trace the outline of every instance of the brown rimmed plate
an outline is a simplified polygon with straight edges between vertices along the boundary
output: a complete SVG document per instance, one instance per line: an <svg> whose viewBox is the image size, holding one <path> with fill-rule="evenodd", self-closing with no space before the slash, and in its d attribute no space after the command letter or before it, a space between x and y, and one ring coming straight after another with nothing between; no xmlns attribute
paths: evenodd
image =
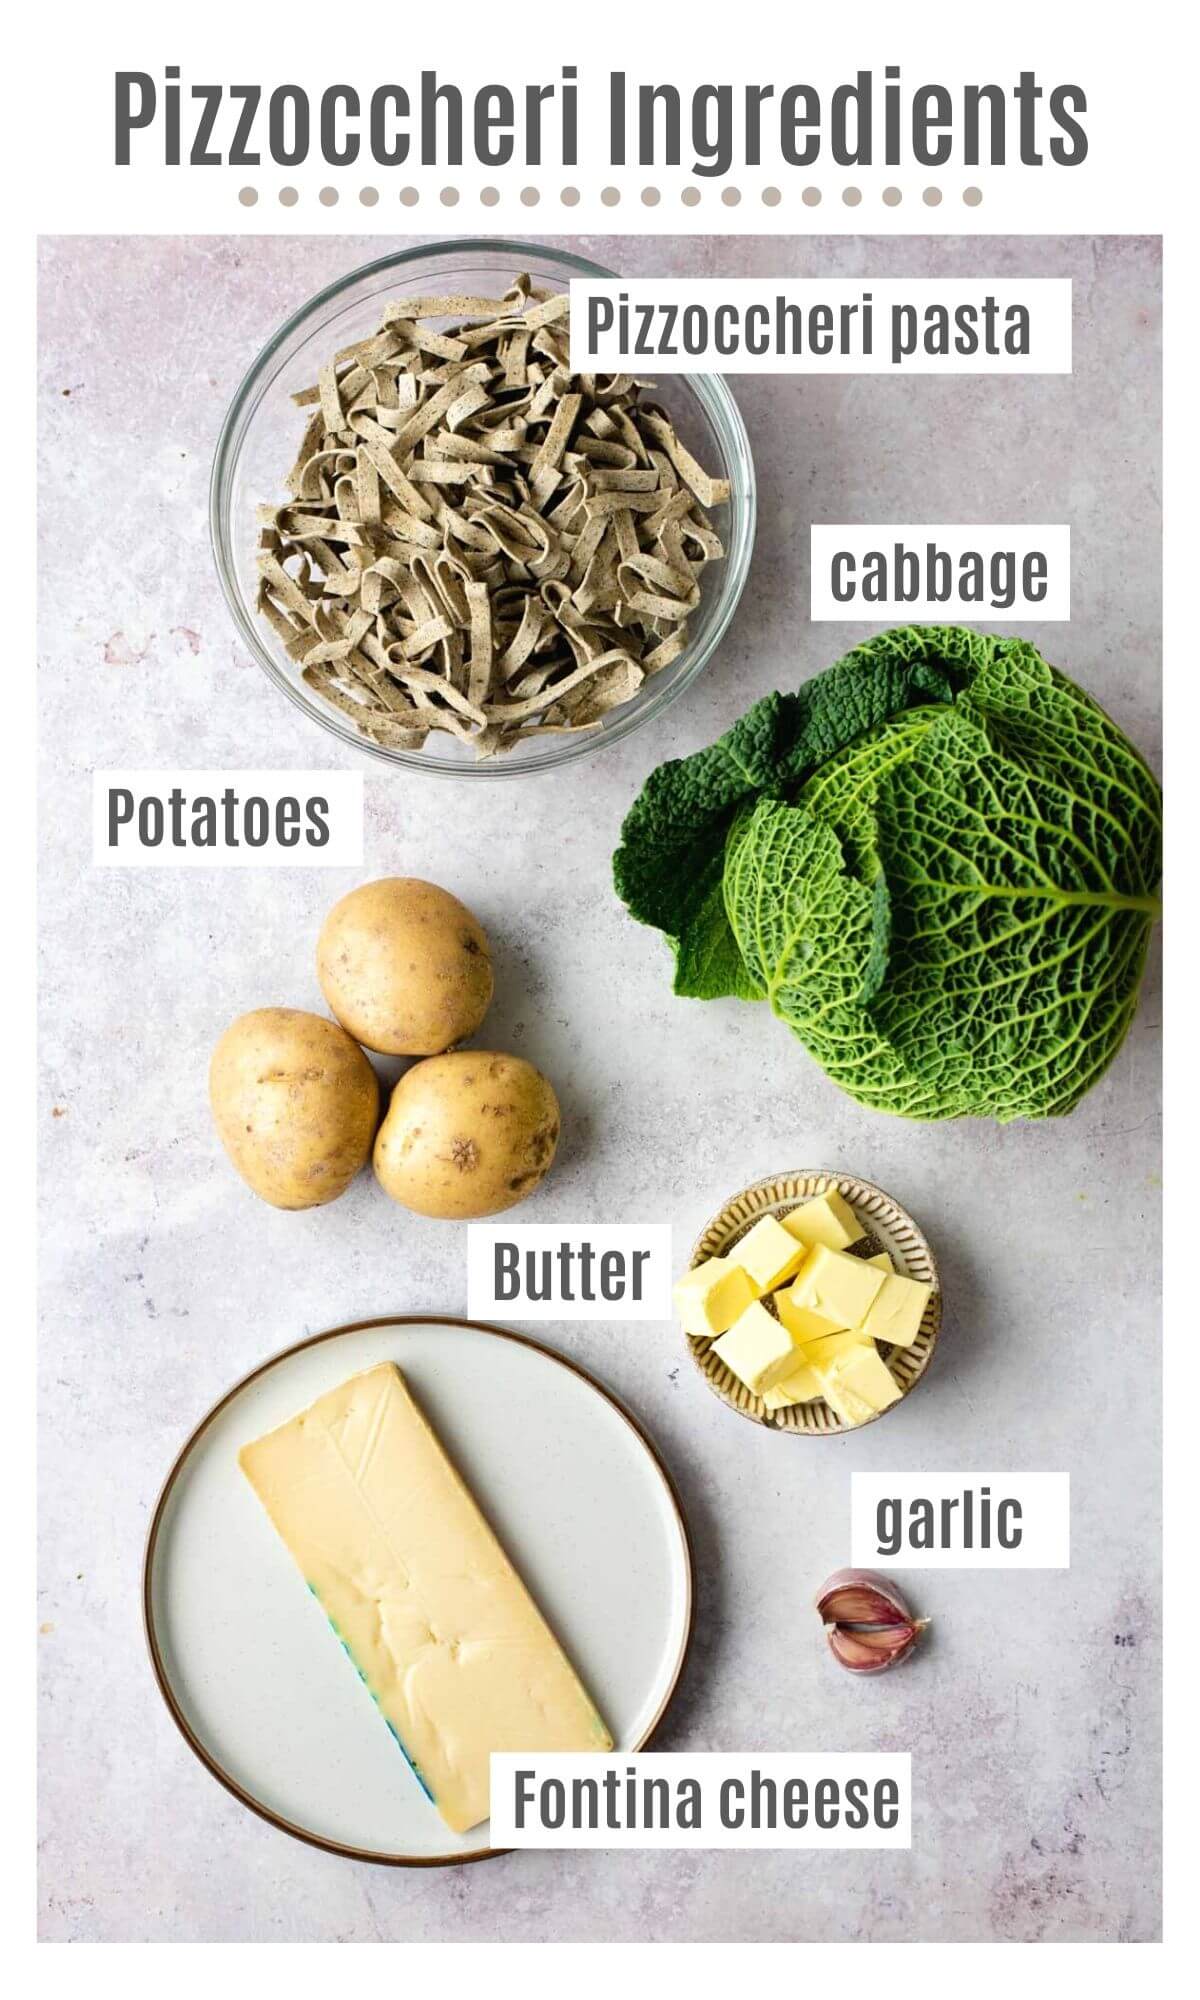
<svg viewBox="0 0 1200 2000"><path fill-rule="evenodd" d="M801 1170L759 1180L730 1198L704 1228L693 1247L690 1267L712 1256L728 1254L763 1214L782 1215L831 1188L839 1191L861 1222L867 1237L849 1253L859 1255L887 1250L898 1272L933 1285L916 1342L911 1347L880 1349L898 1386L906 1396L926 1372L941 1326L942 1294L935 1259L927 1238L910 1214L884 1190L853 1175L823 1170ZM844 1435L867 1425L845 1426L822 1399L772 1412L718 1359L708 1338L693 1340L685 1336L691 1355L713 1393L741 1416L785 1434L811 1436ZM874 1422L901 1406L899 1402L867 1421Z"/></svg>
<svg viewBox="0 0 1200 2000"><path fill-rule="evenodd" d="M455 1836L423 1795L237 1465L237 1450L351 1375L388 1359L398 1363L608 1721L619 1751L643 1748L660 1722L682 1671L693 1622L692 1560L684 1516L670 1476L635 1419L578 1365L521 1335L455 1318L400 1316L332 1328L278 1354L232 1387L195 1427L167 1476L151 1522L142 1577L145 1623L154 1675L173 1718L201 1763L242 1803L280 1829L331 1852L388 1865L451 1865L490 1857L486 1826Z"/></svg>

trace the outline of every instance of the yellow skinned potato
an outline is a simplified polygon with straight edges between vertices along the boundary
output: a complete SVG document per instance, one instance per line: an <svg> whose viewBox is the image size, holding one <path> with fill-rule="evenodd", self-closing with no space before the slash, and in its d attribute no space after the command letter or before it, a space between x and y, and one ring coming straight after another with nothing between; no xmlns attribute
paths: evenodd
<svg viewBox="0 0 1200 2000"><path fill-rule="evenodd" d="M515 1056L470 1050L434 1057L415 1065L397 1083L374 1149L374 1168L382 1188L398 1203L420 1214L447 1219L478 1218L500 1212L525 1199L540 1184L553 1159L559 1135L559 1108L551 1084L529 1063Z"/></svg>
<svg viewBox="0 0 1200 2000"><path fill-rule="evenodd" d="M417 1056L437 1055L476 1033L492 999L493 979L487 936L469 910L445 890L416 878L387 878L362 885L338 902L325 920L318 942L317 969L323 993L338 1022L361 1044L380 1053Z"/></svg>
<svg viewBox="0 0 1200 2000"><path fill-rule="evenodd" d="M368 1160L378 1120L380 1086L363 1050L333 1021L297 1009L267 1008L245 1014L231 1024L215 1047L210 1068L210 1100L218 1134L234 1167L255 1193L277 1208L296 1210L327 1204L340 1196Z"/></svg>

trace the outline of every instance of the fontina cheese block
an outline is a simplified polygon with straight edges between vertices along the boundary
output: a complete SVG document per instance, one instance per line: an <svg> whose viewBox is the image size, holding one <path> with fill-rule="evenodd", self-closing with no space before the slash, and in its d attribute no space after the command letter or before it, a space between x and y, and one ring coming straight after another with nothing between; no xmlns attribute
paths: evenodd
<svg viewBox="0 0 1200 2000"><path fill-rule="evenodd" d="M491 1752L608 1751L613 1740L579 1678L415 1401L398 1367L387 1362L351 1378L287 1423L241 1449L239 1463L423 1788L450 1828L463 1833L489 1817Z"/></svg>

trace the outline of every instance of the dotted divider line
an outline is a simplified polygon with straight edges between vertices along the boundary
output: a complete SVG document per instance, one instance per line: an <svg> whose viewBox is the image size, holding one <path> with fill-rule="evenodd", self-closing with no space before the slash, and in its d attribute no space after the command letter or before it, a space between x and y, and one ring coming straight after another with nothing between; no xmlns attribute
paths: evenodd
<svg viewBox="0 0 1200 2000"><path fill-rule="evenodd" d="M679 193L680 204L690 208L700 206L707 192L729 209L741 205L744 190L730 184L718 190L688 183ZM457 205L465 192L455 185L448 185L426 198L449 208ZM544 192L531 184L518 190L514 199L527 209L540 205ZM780 206L784 197L780 187L768 184L757 191L762 205L773 208ZM291 209L301 202L300 190L289 184L277 189L278 204ZM860 207L865 199L861 188L851 183L840 190L841 201L848 207ZM582 197L580 188L569 184L558 191L557 200L564 207L577 207ZM376 207L381 199L381 190L368 184L357 191L357 201L364 207ZM902 189L894 184L883 188L879 198L889 209L899 206L905 197ZM822 204L825 190L810 184L800 191L800 201L809 208ZM607 208L616 208L623 199L622 191L611 184L600 189L599 201ZM316 200L326 208L338 205L342 195L337 188L327 184L317 192ZM922 189L920 198L926 207L938 207L944 200L944 190L933 184ZM423 197L417 188L407 184L399 189L398 202L409 208L417 206ZM639 191L642 205L655 208L665 199L661 190L650 184ZM500 189L488 184L479 191L479 200L485 207L497 207L503 199ZM983 202L983 190L974 184L961 189L961 200L965 206L978 207ZM240 187L237 199L243 207L254 207L260 200L260 190L252 185Z"/></svg>

